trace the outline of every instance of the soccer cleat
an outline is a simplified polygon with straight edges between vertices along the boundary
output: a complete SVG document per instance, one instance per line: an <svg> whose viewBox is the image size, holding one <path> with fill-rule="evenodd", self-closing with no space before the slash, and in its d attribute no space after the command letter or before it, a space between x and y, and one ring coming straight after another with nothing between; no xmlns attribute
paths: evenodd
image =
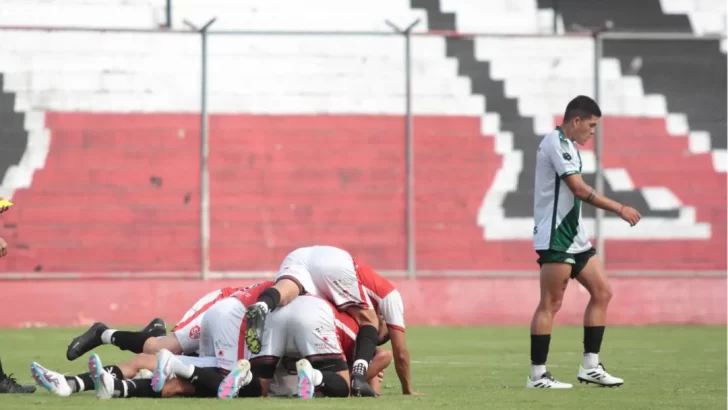
<svg viewBox="0 0 728 410"><path fill-rule="evenodd" d="M305 359L301 359L296 363L296 367L298 376L297 393L298 397L306 400L314 398L315 387L313 379L313 369L310 362Z"/></svg>
<svg viewBox="0 0 728 410"><path fill-rule="evenodd" d="M603 387L616 387L620 386L624 383L623 379L610 375L606 370L601 363L595 368L589 369L585 369L581 365L577 377L580 383L591 383L599 385Z"/></svg>
<svg viewBox="0 0 728 410"><path fill-rule="evenodd" d="M166 381L172 372L172 361L176 359L170 351L166 349L161 349L157 354L157 358L156 367L152 374L152 388L154 392L161 392Z"/></svg>
<svg viewBox="0 0 728 410"><path fill-rule="evenodd" d="M219 386L217 395L219 399L225 400L229 400L237 397L240 389L249 384L252 380L252 374L250 371L250 364L246 359L242 359L237 362L235 367L222 381Z"/></svg>
<svg viewBox="0 0 728 410"><path fill-rule="evenodd" d="M573 384L565 383L561 382L554 379L550 372L545 372L538 380L532 380L529 376L527 380L526 388L538 388L561 389L568 389L573 387Z"/></svg>
<svg viewBox="0 0 728 410"><path fill-rule="evenodd" d="M97 399L105 400L114 398L115 393L114 384L114 378L112 374L104 370L99 374L98 378L94 379L95 383L95 391Z"/></svg>
<svg viewBox="0 0 728 410"><path fill-rule="evenodd" d="M94 383L96 397L100 399L109 399L113 398L114 392L114 376L104 369L100 357L94 353L90 355L88 362L88 369L91 377Z"/></svg>
<svg viewBox="0 0 728 410"><path fill-rule="evenodd" d="M12 374L6 375L2 369L2 365L0 362L0 394L22 394L33 393L36 391L36 387L31 385L23 385L19 384Z"/></svg>
<svg viewBox="0 0 728 410"><path fill-rule="evenodd" d="M31 373L38 386L39 386L60 397L69 397L73 392L65 377L61 374L45 368L36 362L32 362L31 367Z"/></svg>
<svg viewBox="0 0 728 410"><path fill-rule="evenodd" d="M159 318L155 318L144 328L140 331L143 332L149 333L156 337L163 336L167 335L166 324L163 319Z"/></svg>
<svg viewBox="0 0 728 410"><path fill-rule="evenodd" d="M104 324L99 322L93 324L86 332L72 340L67 350L67 359L71 361L75 360L86 353L101 345L102 345L101 336L105 330L109 328Z"/></svg>
<svg viewBox="0 0 728 410"><path fill-rule="evenodd" d="M352 374L351 379L351 397L375 397L379 396L373 389L369 384L367 380L365 375L357 374Z"/></svg>
<svg viewBox="0 0 728 410"><path fill-rule="evenodd" d="M246 313L246 326L245 341L249 351L254 354L260 353L262 346L261 341L264 328L266 314L260 306L255 303L247 308Z"/></svg>

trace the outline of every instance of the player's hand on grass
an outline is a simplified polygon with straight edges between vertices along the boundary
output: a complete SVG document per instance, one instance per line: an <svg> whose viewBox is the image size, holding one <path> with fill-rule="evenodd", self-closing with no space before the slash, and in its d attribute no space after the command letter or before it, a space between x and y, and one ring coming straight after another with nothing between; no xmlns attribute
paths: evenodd
<svg viewBox="0 0 728 410"><path fill-rule="evenodd" d="M641 217L640 213L635 209L631 207L627 206L623 206L618 213L618 214L622 219L630 224L630 226L634 226L640 221Z"/></svg>
<svg viewBox="0 0 728 410"><path fill-rule="evenodd" d="M7 253L7 244L3 238L0 238L0 257L2 257L6 255Z"/></svg>

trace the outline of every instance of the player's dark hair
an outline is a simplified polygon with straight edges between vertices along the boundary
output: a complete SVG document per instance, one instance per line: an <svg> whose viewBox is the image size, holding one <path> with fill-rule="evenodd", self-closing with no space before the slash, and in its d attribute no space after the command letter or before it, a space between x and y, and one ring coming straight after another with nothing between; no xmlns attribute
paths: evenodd
<svg viewBox="0 0 728 410"><path fill-rule="evenodd" d="M591 98L580 94L569 102L566 108L563 121L566 122L574 118L578 117L582 119L593 117L591 116L601 117L602 113L600 108L596 102Z"/></svg>

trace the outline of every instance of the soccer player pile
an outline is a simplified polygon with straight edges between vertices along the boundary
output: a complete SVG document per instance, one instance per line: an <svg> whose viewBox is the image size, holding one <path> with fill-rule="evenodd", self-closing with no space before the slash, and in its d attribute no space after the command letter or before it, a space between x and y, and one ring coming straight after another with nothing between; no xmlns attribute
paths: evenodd
<svg viewBox="0 0 728 410"><path fill-rule="evenodd" d="M90 354L87 373L70 376L48 369L36 362L31 363L31 372L38 385L62 397L93 389L99 399L135 397L171 397L178 396L231 398L240 397L282 397L297 396L303 399L318 397L374 397L379 395L385 368L394 359L404 394L418 394L412 389L409 355L405 335L404 310L401 296L391 283L345 251L331 246L314 246L296 249L284 259L275 282L266 281L242 288L224 288L204 295L184 316L168 336L162 319L155 319L141 331L118 331L98 322L72 341L67 350L67 360L74 360L104 343L138 354L126 362L104 367L98 354ZM392 352L377 347L391 340Z"/></svg>

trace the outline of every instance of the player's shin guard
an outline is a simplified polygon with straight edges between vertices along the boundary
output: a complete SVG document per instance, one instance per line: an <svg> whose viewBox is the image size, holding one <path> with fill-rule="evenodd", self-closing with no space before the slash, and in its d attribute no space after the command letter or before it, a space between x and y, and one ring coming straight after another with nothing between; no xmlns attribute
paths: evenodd
<svg viewBox="0 0 728 410"><path fill-rule="evenodd" d="M337 373L329 371L321 371L322 379L321 384L317 386L320 392L324 394L327 397L348 397L350 393L349 386L346 380L342 376Z"/></svg>
<svg viewBox="0 0 728 410"><path fill-rule="evenodd" d="M134 353L143 353L143 348L147 339L154 337L154 335L148 332L130 331L115 331L111 337L111 344L116 345L120 350L130 351Z"/></svg>
<svg viewBox="0 0 728 410"><path fill-rule="evenodd" d="M586 369L596 368L599 364L599 358L598 356L603 338L605 326L584 326L584 358L583 367Z"/></svg>
<svg viewBox="0 0 728 410"><path fill-rule="evenodd" d="M549 349L551 335L531 335L531 378L534 380L541 377L546 371L545 365L547 360Z"/></svg>
<svg viewBox="0 0 728 410"><path fill-rule="evenodd" d="M119 390L126 395L120 396L129 398L133 397L144 398L158 398L162 397L162 393L153 392L151 379L139 379L135 380L115 380L115 390Z"/></svg>
<svg viewBox="0 0 728 410"><path fill-rule="evenodd" d="M361 326L357 335L356 344L352 374L360 376L364 376L367 371L369 362L371 361L376 351L379 333L376 327L369 325Z"/></svg>

